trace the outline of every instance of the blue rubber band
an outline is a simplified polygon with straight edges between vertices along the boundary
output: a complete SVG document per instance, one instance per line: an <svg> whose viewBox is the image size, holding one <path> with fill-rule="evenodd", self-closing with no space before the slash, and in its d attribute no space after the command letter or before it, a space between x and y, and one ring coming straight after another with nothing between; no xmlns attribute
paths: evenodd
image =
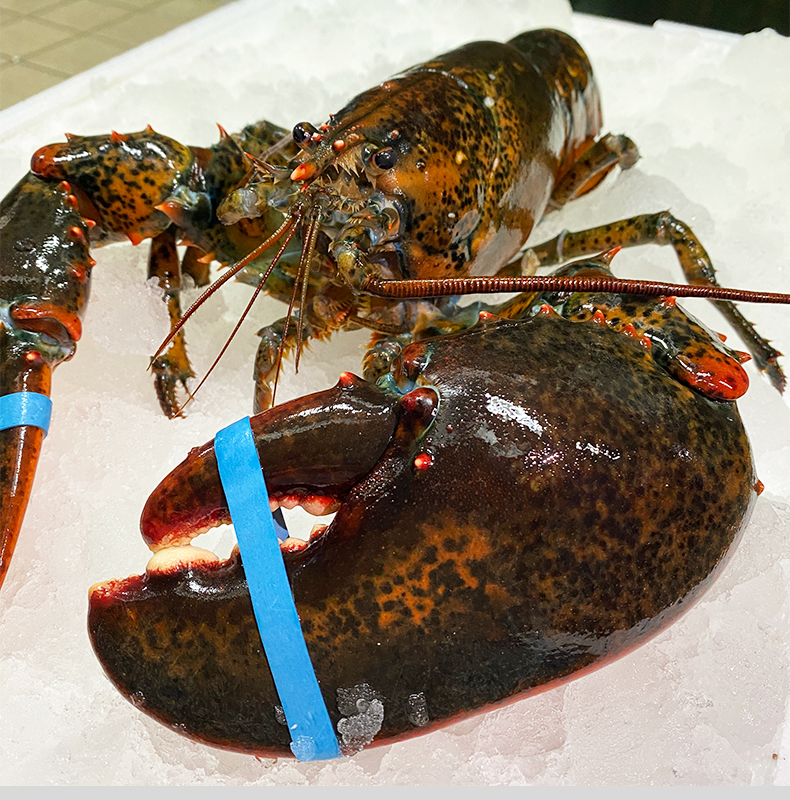
<svg viewBox="0 0 790 800"><path fill-rule="evenodd" d="M222 430L215 436L215 451L221 479L233 522L260 635L292 739L291 750L300 762L341 757L339 746L307 649L281 553L269 505L268 494L248 418L244 418Z"/></svg>
<svg viewBox="0 0 790 800"><path fill-rule="evenodd" d="M51 399L43 394L32 392L17 392L0 397L0 430L21 426L33 426L41 428L46 436L48 432L51 417L52 403Z"/></svg>
<svg viewBox="0 0 790 800"><path fill-rule="evenodd" d="M275 532L277 536L281 541L287 539L289 535L286 522L283 516L282 509L278 507L272 514Z"/></svg>

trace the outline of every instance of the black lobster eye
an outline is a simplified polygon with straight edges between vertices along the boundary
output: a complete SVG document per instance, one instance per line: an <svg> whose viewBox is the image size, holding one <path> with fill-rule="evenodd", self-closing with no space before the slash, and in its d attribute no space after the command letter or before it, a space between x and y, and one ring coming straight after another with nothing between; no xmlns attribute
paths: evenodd
<svg viewBox="0 0 790 800"><path fill-rule="evenodd" d="M313 137L317 132L316 128L308 122L301 122L293 127L292 134L294 141L298 146L303 147L307 146L311 141Z"/></svg>
<svg viewBox="0 0 790 800"><path fill-rule="evenodd" d="M371 156L371 160L375 167L382 170L388 170L394 167L397 161L397 154L393 147L386 147L376 152Z"/></svg>

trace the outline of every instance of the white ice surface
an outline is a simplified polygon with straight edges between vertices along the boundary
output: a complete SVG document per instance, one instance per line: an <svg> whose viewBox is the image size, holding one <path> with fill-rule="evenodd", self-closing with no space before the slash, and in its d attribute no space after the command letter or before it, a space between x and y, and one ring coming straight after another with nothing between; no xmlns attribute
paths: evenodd
<svg viewBox="0 0 790 800"><path fill-rule="evenodd" d="M568 685L411 741L369 750L340 762L306 765L287 760L264 761L195 744L141 714L115 691L92 654L86 631L87 588L95 582L142 571L149 554L136 530L146 495L186 452L250 410L255 328L282 315L277 303L261 304L182 421L161 417L146 370L148 357L167 330L166 318L153 288L144 285L145 249L120 246L98 251L91 301L76 358L56 371L53 384L54 413L26 520L0 602L0 784L58 783L63 784L502 784L790 784L787 727L790 554L790 412L785 400L748 365L753 387L740 403L765 489L738 552L718 583L687 616L655 640L611 666ZM4 194L23 173L35 148L73 133L140 130L147 124L186 143L205 145L216 139L215 121L232 130L263 116L287 126L306 118L318 123L351 96L402 68L476 38L506 39L525 29L547 25L570 31L583 43L598 73L607 131L626 132L639 144L643 160L540 228L534 239L667 207L692 226L710 251L723 285L790 291L790 81L790 41L768 31L743 38L665 24L649 28L573 15L565 2L324 2L247 0L231 5L0 113L0 189ZM297 377L286 374L281 400L333 384L341 370L358 370L365 335L345 335L313 348ZM191 356L199 374L206 369L249 294L249 287L229 285L188 328ZM613 266L622 275L681 280L673 253L642 247L618 256ZM788 308L753 306L746 313L780 349L790 354ZM702 300L687 305L717 330L729 333L726 323ZM207 542L225 556L234 540L228 531Z"/></svg>

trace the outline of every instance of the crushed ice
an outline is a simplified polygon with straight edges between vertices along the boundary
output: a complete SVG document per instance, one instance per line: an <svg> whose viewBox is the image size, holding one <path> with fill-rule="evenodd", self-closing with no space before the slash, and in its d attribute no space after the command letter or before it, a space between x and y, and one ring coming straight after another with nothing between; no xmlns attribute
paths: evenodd
<svg viewBox="0 0 790 800"><path fill-rule="evenodd" d="M361 683L348 689L337 688L337 708L343 716L336 726L341 738L341 750L344 755L352 755L370 743L381 728L384 717L384 707L381 696L368 683Z"/></svg>

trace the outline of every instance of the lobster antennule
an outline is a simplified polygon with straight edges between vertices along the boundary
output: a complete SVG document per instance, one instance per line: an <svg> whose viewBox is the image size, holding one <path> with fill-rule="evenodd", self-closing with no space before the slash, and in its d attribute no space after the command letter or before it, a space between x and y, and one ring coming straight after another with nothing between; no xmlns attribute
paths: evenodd
<svg viewBox="0 0 790 800"><path fill-rule="evenodd" d="M305 247L303 251L303 263L300 263L300 271L302 275L302 281L299 312L299 319L297 331L297 339L295 359L295 369L298 373L299 363L303 339L304 315L306 304L310 269L314 254L318 234L320 230L322 219L320 208L316 205L310 216L310 220L307 234L305 238Z"/></svg>
<svg viewBox="0 0 790 800"><path fill-rule="evenodd" d="M307 231L303 239L301 254L285 320L282 340L278 349L277 361L274 381L272 389L272 406L275 401L291 318L301 283L301 288L295 362L295 367L298 372L299 357L302 344L302 335L310 266L315 250L315 245L318 233L320 229L321 215L319 207L314 205L308 214Z"/></svg>

